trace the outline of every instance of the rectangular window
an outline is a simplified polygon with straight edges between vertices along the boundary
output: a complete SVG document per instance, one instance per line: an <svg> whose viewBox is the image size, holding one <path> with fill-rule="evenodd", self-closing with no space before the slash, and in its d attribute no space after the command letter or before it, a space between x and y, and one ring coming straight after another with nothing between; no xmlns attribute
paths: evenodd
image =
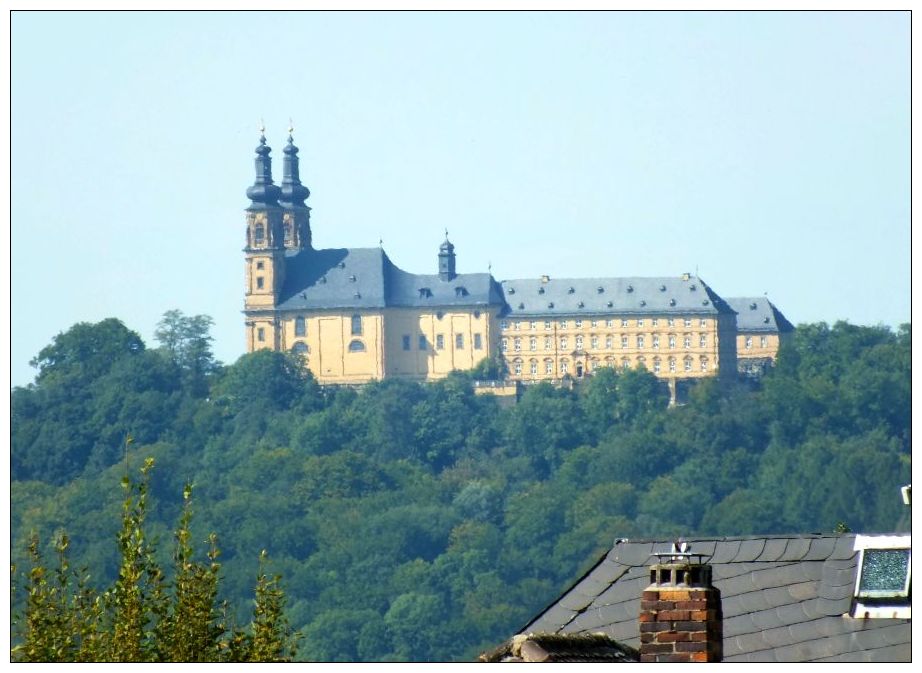
<svg viewBox="0 0 922 673"><path fill-rule="evenodd" d="M506 338L502 338L501 343L501 352L505 353L508 349L508 339Z"/></svg>
<svg viewBox="0 0 922 673"><path fill-rule="evenodd" d="M418 349L421 351L426 351L428 347L426 335L419 335L418 340Z"/></svg>
<svg viewBox="0 0 922 673"><path fill-rule="evenodd" d="M598 320L591 320L590 324L592 328L594 328L598 327Z"/></svg>
<svg viewBox="0 0 922 673"><path fill-rule="evenodd" d="M361 315L356 314L351 317L351 332L353 336L361 336L363 332Z"/></svg>
<svg viewBox="0 0 922 673"><path fill-rule="evenodd" d="M642 335L638 335L636 339L637 348L641 349L644 348L644 336Z"/></svg>
<svg viewBox="0 0 922 673"><path fill-rule="evenodd" d="M707 325L707 319L703 318L701 319L700 320L700 326L702 327L706 327Z"/></svg>
<svg viewBox="0 0 922 673"><path fill-rule="evenodd" d="M692 322L690 318L685 318L684 321L684 326L686 327L690 327Z"/></svg>
<svg viewBox="0 0 922 673"><path fill-rule="evenodd" d="M704 348L706 348L707 344L707 336L703 334L699 336L699 347Z"/></svg>
<svg viewBox="0 0 922 673"><path fill-rule="evenodd" d="M544 341L544 349L546 350L550 350L553 348L553 344L552 337L548 336L545 336Z"/></svg>
<svg viewBox="0 0 922 673"><path fill-rule="evenodd" d="M577 350L581 350L583 347L583 336L581 335L577 335L575 341L575 346Z"/></svg>
<svg viewBox="0 0 922 673"><path fill-rule="evenodd" d="M519 321L514 321L513 325L513 329L517 331L520 329L521 322Z"/></svg>
<svg viewBox="0 0 922 673"><path fill-rule="evenodd" d="M685 335L683 338L683 345L685 349L690 349L691 347L691 339L690 335Z"/></svg>
<svg viewBox="0 0 922 673"><path fill-rule="evenodd" d="M857 593L858 598L894 598L907 596L910 584L910 549L864 549Z"/></svg>
<svg viewBox="0 0 922 673"><path fill-rule="evenodd" d="M544 320L544 328L548 330L552 328L552 323L550 320L546 320L545 322Z"/></svg>
<svg viewBox="0 0 922 673"><path fill-rule="evenodd" d="M500 329L503 330L507 330L508 328L508 323L505 319L500 322Z"/></svg>
<svg viewBox="0 0 922 673"><path fill-rule="evenodd" d="M670 349L675 349L676 347L676 337L673 335L669 335L668 340L668 344Z"/></svg>
<svg viewBox="0 0 922 673"><path fill-rule="evenodd" d="M537 337L532 336L529 340L529 348L532 352L537 350Z"/></svg>
<svg viewBox="0 0 922 673"><path fill-rule="evenodd" d="M561 320L559 323L559 327L562 329L566 329L568 326L567 320Z"/></svg>
<svg viewBox="0 0 922 673"><path fill-rule="evenodd" d="M455 342L455 348L459 350L464 348L464 337L463 333L456 333Z"/></svg>
<svg viewBox="0 0 922 673"><path fill-rule="evenodd" d="M522 372L522 361L518 360L514 362L514 373L516 376L520 376Z"/></svg>
<svg viewBox="0 0 922 673"><path fill-rule="evenodd" d="M628 336L622 334L621 339L621 348L624 349L628 348Z"/></svg>
<svg viewBox="0 0 922 673"><path fill-rule="evenodd" d="M752 348L752 337L750 336L746 336L745 339L745 348L748 349Z"/></svg>
<svg viewBox="0 0 922 673"><path fill-rule="evenodd" d="M671 372L675 372L676 370L676 363L675 359L670 359L669 362L669 371Z"/></svg>
<svg viewBox="0 0 922 673"><path fill-rule="evenodd" d="M258 270L263 270L264 268L264 262L262 261L258 261L256 264L257 271Z"/></svg>
<svg viewBox="0 0 922 673"><path fill-rule="evenodd" d="M443 350L444 348L444 335L442 334L437 334L436 337L436 349L439 350Z"/></svg>
<svg viewBox="0 0 922 673"><path fill-rule="evenodd" d="M298 316L295 320L295 326L294 330L295 336L306 336L306 322L304 316Z"/></svg>
<svg viewBox="0 0 922 673"><path fill-rule="evenodd" d="M568 342L567 337L561 337L560 342L560 348L563 350L567 349L568 345Z"/></svg>
<svg viewBox="0 0 922 673"><path fill-rule="evenodd" d="M530 364L530 373L534 376L536 376L538 372L538 365L537 361L533 360L532 360Z"/></svg>
<svg viewBox="0 0 922 673"><path fill-rule="evenodd" d="M672 318L668 318L667 321L667 326L674 326L675 322L676 321Z"/></svg>
<svg viewBox="0 0 922 673"><path fill-rule="evenodd" d="M660 373L661 369L661 363L657 358L653 363L653 369L654 373Z"/></svg>
<svg viewBox="0 0 922 673"><path fill-rule="evenodd" d="M621 327L627 327L628 325L628 320L623 318L621 320Z"/></svg>
<svg viewBox="0 0 922 673"><path fill-rule="evenodd" d="M596 336L591 336L590 342L592 350L593 349L598 349L599 343L598 337Z"/></svg>
<svg viewBox="0 0 922 673"><path fill-rule="evenodd" d="M609 335L610 336L606 336L605 343L605 348L608 349L612 349L613 347L613 337Z"/></svg>
<svg viewBox="0 0 922 673"><path fill-rule="evenodd" d="M265 341L265 332L264 328L260 327L258 328L257 329L257 339L260 343Z"/></svg>
<svg viewBox="0 0 922 673"><path fill-rule="evenodd" d="M651 321L651 325L654 327L658 326L658 319L656 318L652 318Z"/></svg>
<svg viewBox="0 0 922 673"><path fill-rule="evenodd" d="M607 319L606 322L606 326L610 328L614 326L614 320L612 319Z"/></svg>
<svg viewBox="0 0 922 673"><path fill-rule="evenodd" d="M684 370L688 372L692 370L692 361L689 357L684 360Z"/></svg>
<svg viewBox="0 0 922 673"><path fill-rule="evenodd" d="M760 339L760 345L763 349L767 347L767 337L765 336L761 336Z"/></svg>
<svg viewBox="0 0 922 673"><path fill-rule="evenodd" d="M411 348L411 340L410 335L402 335L402 346L404 351L409 351Z"/></svg>
<svg viewBox="0 0 922 673"><path fill-rule="evenodd" d="M516 337L514 338L513 347L515 352L520 352L521 350L521 339L520 337Z"/></svg>
<svg viewBox="0 0 922 673"><path fill-rule="evenodd" d="M264 289L264 277L260 276L256 278L256 283L257 289Z"/></svg>
<svg viewBox="0 0 922 673"><path fill-rule="evenodd" d="M652 338L652 346L654 349L658 349L660 345L659 335L653 335Z"/></svg>
<svg viewBox="0 0 922 673"><path fill-rule="evenodd" d="M566 375L568 372L568 362L566 361L562 361L560 366L561 372L562 375Z"/></svg>
<svg viewBox="0 0 922 673"><path fill-rule="evenodd" d="M530 321L529 325L531 330L533 330L537 329L537 322L535 321Z"/></svg>
<svg viewBox="0 0 922 673"><path fill-rule="evenodd" d="M583 321L581 319L577 319L576 321L575 319L575 328L580 329L582 328Z"/></svg>
<svg viewBox="0 0 922 673"><path fill-rule="evenodd" d="M639 327L643 327L644 325L644 319L640 318L642 319L637 319L637 326Z"/></svg>
<svg viewBox="0 0 922 673"><path fill-rule="evenodd" d="M480 333L476 333L473 335L474 345L474 350L482 350L482 337Z"/></svg>
<svg viewBox="0 0 922 673"><path fill-rule="evenodd" d="M554 368L552 360L546 360L545 363L545 369L546 375L553 375Z"/></svg>

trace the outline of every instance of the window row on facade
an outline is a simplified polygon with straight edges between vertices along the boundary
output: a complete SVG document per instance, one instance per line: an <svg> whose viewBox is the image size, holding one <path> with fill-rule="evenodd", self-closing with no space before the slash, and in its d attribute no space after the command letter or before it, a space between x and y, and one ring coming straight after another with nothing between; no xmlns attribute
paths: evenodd
<svg viewBox="0 0 922 673"><path fill-rule="evenodd" d="M671 350L678 348L679 337L673 334L623 335L589 335L588 339L583 335L575 335L571 341L569 336L557 337L560 350L568 350L571 346L578 351L587 348L594 350L602 349L613 350L617 342L621 349L636 348L640 349L649 348L657 349L663 346ZM517 337L501 337L501 352L513 351L518 353L526 348L530 351L539 351L539 344L543 344L543 351L554 350L555 337L548 335L543 336ZM696 336L692 334L684 334L681 338L682 349L691 349L696 340L698 348L707 348L709 344L709 334L701 333Z"/></svg>
<svg viewBox="0 0 922 673"><path fill-rule="evenodd" d="M549 330L555 327L555 322L558 329L582 329L586 326L593 328L597 328L603 325L609 328L615 327L617 322L623 328L634 326L639 327L664 325L670 327L680 324L685 327L693 327L694 319L686 317L679 319L671 317L666 318L652 317L634 319L622 318L589 319L575 318L564 318L557 320L511 320L505 319L500 321L500 329L503 331L538 330L542 325L544 330ZM706 327L710 324L708 318L700 318L696 320L700 327Z"/></svg>
<svg viewBox="0 0 922 673"><path fill-rule="evenodd" d="M418 334L416 340L418 350L423 351L430 350L430 342L426 335ZM454 346L455 350L463 350L465 347L465 333L456 333L454 336ZM481 332L472 334L472 346L474 350L483 350L483 340ZM436 334L434 346L435 350L445 350L445 334ZM408 351L412 350L412 335L402 335L402 347L404 351Z"/></svg>
<svg viewBox="0 0 922 673"><path fill-rule="evenodd" d="M753 337L750 335L746 335L744 344L746 349L751 349L753 346ZM768 347L768 340L767 336L763 335L759 337L759 347L764 348Z"/></svg>
<svg viewBox="0 0 922 673"><path fill-rule="evenodd" d="M687 373L696 372L708 372L710 368L709 358L702 356L698 358L696 367L694 358L687 356L680 361L675 358L662 359L657 356L651 359L653 373L658 374L665 372L676 373L680 370ZM511 369L514 375L522 376L526 364L530 375L537 376L541 372L547 376L553 376L555 372L555 360L551 358L546 358L541 361L534 358L527 360L516 357L511 362ZM620 365L621 369L629 369L632 365L630 358L623 358L619 361L612 357L601 359L593 358L589 360L588 367L590 372L603 367L613 368ZM571 373L571 362L566 358L560 358L559 363L559 372L561 376ZM640 356L633 362L637 366L647 366L646 358ZM575 363L574 372L581 373L582 363Z"/></svg>

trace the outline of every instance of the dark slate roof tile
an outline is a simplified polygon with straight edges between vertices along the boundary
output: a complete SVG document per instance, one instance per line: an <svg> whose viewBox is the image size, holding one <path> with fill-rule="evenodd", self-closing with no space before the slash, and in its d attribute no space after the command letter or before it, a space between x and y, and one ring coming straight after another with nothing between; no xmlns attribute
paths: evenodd
<svg viewBox="0 0 922 673"><path fill-rule="evenodd" d="M584 609L593 603L594 597L592 596L588 596L576 590L570 592L559 601L558 604L563 607L577 612Z"/></svg>
<svg viewBox="0 0 922 673"><path fill-rule="evenodd" d="M601 630L612 623L607 611L595 608L591 608L581 613L568 625L568 630L575 632L591 632Z"/></svg>
<svg viewBox="0 0 922 673"><path fill-rule="evenodd" d="M810 581L804 581L806 582L794 583L783 588L789 595L791 602L798 601L803 601L817 597L817 587L816 582Z"/></svg>
<svg viewBox="0 0 922 673"><path fill-rule="evenodd" d="M779 627L780 626L786 625L786 623L780 620L776 610L767 610L763 608L751 613L752 620L754 625L761 630Z"/></svg>
<svg viewBox="0 0 922 673"><path fill-rule="evenodd" d="M850 600L854 593L855 586L854 581L854 575L851 575L851 579L848 583L842 584L834 584L823 581L820 585L819 592L819 597L831 600L840 600L846 598Z"/></svg>
<svg viewBox="0 0 922 673"><path fill-rule="evenodd" d="M856 564L848 561L828 561L823 565L822 576L822 584L821 595L823 595L830 589L840 587L845 587L854 588L855 582L857 575L857 568Z"/></svg>
<svg viewBox="0 0 922 673"><path fill-rule="evenodd" d="M749 562L759 559L765 547L765 539L754 539L752 540L746 540L741 543L738 555L733 562Z"/></svg>
<svg viewBox="0 0 922 673"><path fill-rule="evenodd" d="M741 540L725 540L717 544L713 555L709 562L713 564L733 562L739 552L741 544Z"/></svg>
<svg viewBox="0 0 922 673"><path fill-rule="evenodd" d="M826 560L833 552L837 541L837 537L824 537L810 540L810 547L803 560L815 561Z"/></svg>
<svg viewBox="0 0 922 673"><path fill-rule="evenodd" d="M785 561L800 561L809 550L810 539L798 537L789 539L785 550L780 560Z"/></svg>
<svg viewBox="0 0 922 673"><path fill-rule="evenodd" d="M533 624L529 625L529 630L534 631L543 631L554 632L570 622L576 616L576 612L556 604L552 606Z"/></svg>
<svg viewBox="0 0 922 673"><path fill-rule="evenodd" d="M690 541L691 547L691 551L696 554L702 554L710 558L713 554L719 541L712 539L695 539ZM709 559L705 559L707 560L709 563Z"/></svg>
<svg viewBox="0 0 922 673"><path fill-rule="evenodd" d="M651 560L651 555L654 550L654 546L652 542L642 542L644 543L622 544L617 545L612 551L614 555L612 560L627 566L645 566L649 564ZM665 544L660 546L665 548Z"/></svg>
<svg viewBox="0 0 922 673"><path fill-rule="evenodd" d="M817 598L810 607L815 611L815 614L832 616L844 614L850 610L851 602L851 598L846 598L835 600L823 598Z"/></svg>
<svg viewBox="0 0 922 673"><path fill-rule="evenodd" d="M758 560L768 562L777 561L782 557L787 545L787 538L767 538L761 557Z"/></svg>
<svg viewBox="0 0 922 673"><path fill-rule="evenodd" d="M835 547L830 556L831 559L838 559L838 560L854 558L857 554L854 548L855 536L853 535L842 535L837 539Z"/></svg>
<svg viewBox="0 0 922 673"><path fill-rule="evenodd" d="M774 611L780 624L786 625L799 624L810 620L811 618L805 611L803 603L792 603L794 604L781 605L775 608Z"/></svg>

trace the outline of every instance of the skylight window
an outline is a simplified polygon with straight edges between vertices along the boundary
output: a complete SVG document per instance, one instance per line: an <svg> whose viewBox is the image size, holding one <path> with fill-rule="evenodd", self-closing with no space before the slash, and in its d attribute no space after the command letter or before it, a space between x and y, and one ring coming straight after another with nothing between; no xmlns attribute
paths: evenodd
<svg viewBox="0 0 922 673"><path fill-rule="evenodd" d="M855 598L852 616L856 618L892 618L911 619L911 535L879 536L869 536L857 535L854 547L860 554L854 594Z"/></svg>
<svg viewBox="0 0 922 673"><path fill-rule="evenodd" d="M910 580L910 549L865 549L863 555L857 594L859 598L903 598L908 595Z"/></svg>

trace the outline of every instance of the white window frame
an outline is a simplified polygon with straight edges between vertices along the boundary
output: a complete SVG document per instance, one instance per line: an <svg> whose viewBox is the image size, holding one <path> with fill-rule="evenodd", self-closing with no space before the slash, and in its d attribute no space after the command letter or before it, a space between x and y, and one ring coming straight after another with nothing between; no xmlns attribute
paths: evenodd
<svg viewBox="0 0 922 673"><path fill-rule="evenodd" d="M908 549L910 554L906 585L911 588L911 535L859 535L855 536L854 550L860 552L858 565L856 570L853 607L850 616L857 619L872 618L911 619L911 599L907 598L905 604L901 598L894 598L893 603L888 605L879 603L867 604L862 602L858 595L864 559L864 550Z"/></svg>

